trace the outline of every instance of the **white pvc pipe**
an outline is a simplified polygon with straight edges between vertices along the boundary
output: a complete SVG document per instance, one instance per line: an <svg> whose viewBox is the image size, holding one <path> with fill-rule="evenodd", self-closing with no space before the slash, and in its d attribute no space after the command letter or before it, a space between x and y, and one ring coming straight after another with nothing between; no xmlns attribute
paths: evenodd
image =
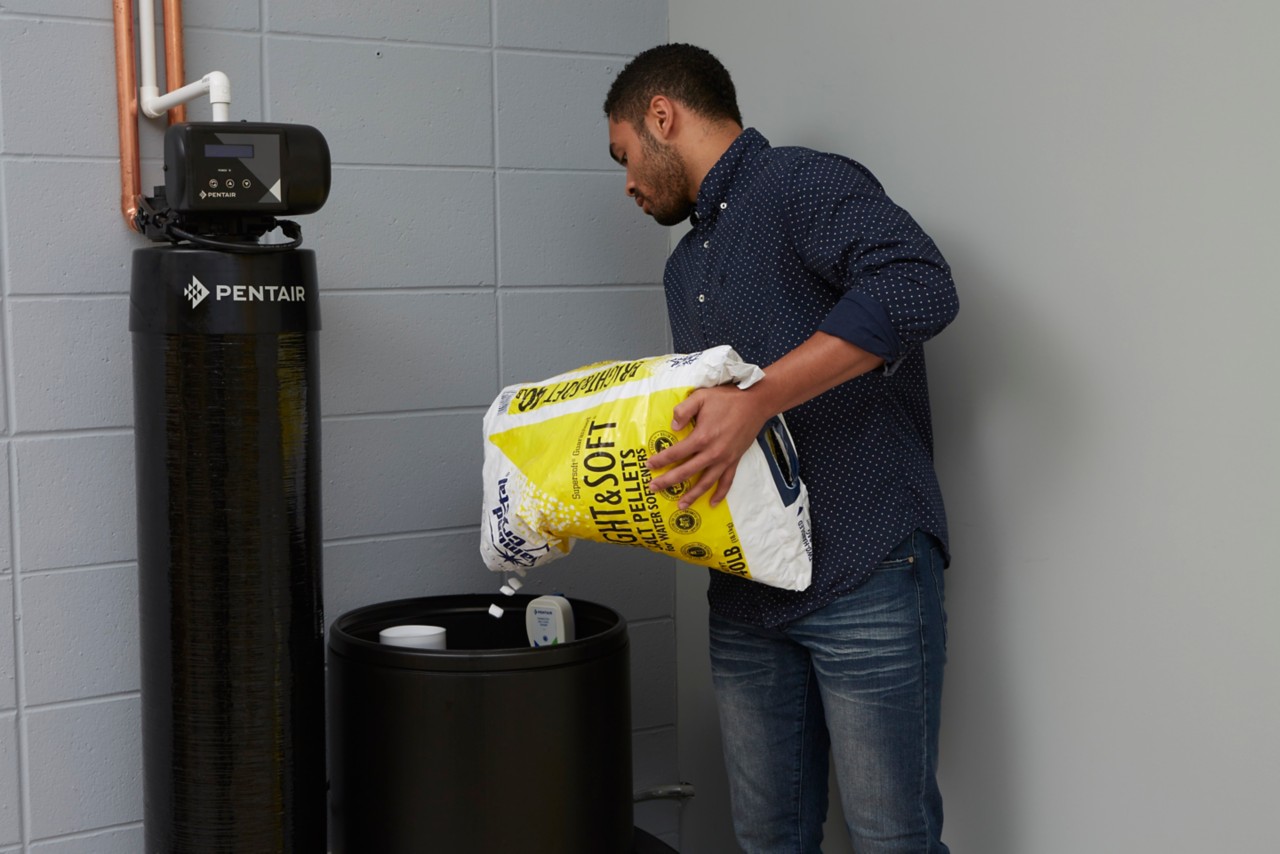
<svg viewBox="0 0 1280 854"><path fill-rule="evenodd" d="M143 110L146 115L152 118L163 116L169 109L208 94L212 105L214 121L229 121L230 91L229 79L223 72L215 71L209 73L199 80L162 95L154 95L148 100L143 100Z"/></svg>
<svg viewBox="0 0 1280 854"><path fill-rule="evenodd" d="M230 121L231 86L227 75L219 71L213 71L206 75L203 79L209 83L209 96L211 104L213 121L218 122Z"/></svg>
<svg viewBox="0 0 1280 854"><path fill-rule="evenodd" d="M139 0L140 66L139 107L145 115L151 118L161 118L169 109L208 94L210 98L213 121L230 121L230 82L226 74L219 71L210 72L199 80L161 95L157 85L155 34L154 0Z"/></svg>
<svg viewBox="0 0 1280 854"><path fill-rule="evenodd" d="M139 26L140 92L139 104L146 116L153 118L159 117L163 112L151 112L150 104L160 95L157 84L156 59L154 0L140 0L138 7Z"/></svg>

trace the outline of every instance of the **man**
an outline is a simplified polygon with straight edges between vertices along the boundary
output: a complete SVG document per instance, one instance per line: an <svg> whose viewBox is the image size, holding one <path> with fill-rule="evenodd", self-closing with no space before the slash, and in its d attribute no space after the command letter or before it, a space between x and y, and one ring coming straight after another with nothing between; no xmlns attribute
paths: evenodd
<svg viewBox="0 0 1280 854"><path fill-rule="evenodd" d="M949 268L936 247L863 166L845 158L800 148L772 148L759 131L744 128L730 75L711 53L676 43L642 52L617 75L605 102L611 156L626 169L626 193L662 225L693 222L666 264L664 282L675 349L684 353L729 343L747 360L766 367L766 378L745 391L729 386L696 391L674 411L673 430L695 424L689 437L651 458L654 491L697 478L681 503L724 500L740 458L770 416L785 411L812 503L814 581L806 592L785 591L714 572L709 587L712 671L722 725L736 836L747 853L818 852L827 804L828 753L834 757L848 828L858 854L948 852L940 839L942 806L935 778L945 634L942 569L948 559L946 521L932 460L932 435L922 344L952 321L958 306Z"/></svg>

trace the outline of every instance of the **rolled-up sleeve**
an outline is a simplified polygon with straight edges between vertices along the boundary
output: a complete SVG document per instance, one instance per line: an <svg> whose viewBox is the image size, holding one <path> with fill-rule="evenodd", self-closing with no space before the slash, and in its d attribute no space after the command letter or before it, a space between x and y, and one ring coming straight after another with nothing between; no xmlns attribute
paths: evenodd
<svg viewBox="0 0 1280 854"><path fill-rule="evenodd" d="M888 198L878 181L856 162L833 155L815 155L795 162L786 195L787 223L803 263L841 293L839 298L818 329L848 341L886 360L885 370L891 373L903 356L944 329L958 313L958 301L949 266L934 243L909 214Z"/></svg>

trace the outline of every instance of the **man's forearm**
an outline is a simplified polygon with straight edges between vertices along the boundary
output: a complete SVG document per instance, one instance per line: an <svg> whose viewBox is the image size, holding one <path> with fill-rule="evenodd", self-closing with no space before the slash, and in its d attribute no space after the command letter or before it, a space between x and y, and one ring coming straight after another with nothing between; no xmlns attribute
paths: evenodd
<svg viewBox="0 0 1280 854"><path fill-rule="evenodd" d="M696 426L690 435L649 459L648 466L659 473L649 484L655 493L677 482L699 478L680 499L680 507L688 507L704 493L715 487L710 499L713 506L728 494L739 460L768 418L805 402L831 388L884 364L883 359L841 338L820 332L765 369L765 378L744 391L730 385L695 390L673 412L672 430L680 430L692 422Z"/></svg>
<svg viewBox="0 0 1280 854"><path fill-rule="evenodd" d="M813 336L772 364L765 367L765 377L746 392L758 396L760 411L766 413L766 418L785 411L805 402L840 384L884 365L883 359L841 338L817 331Z"/></svg>

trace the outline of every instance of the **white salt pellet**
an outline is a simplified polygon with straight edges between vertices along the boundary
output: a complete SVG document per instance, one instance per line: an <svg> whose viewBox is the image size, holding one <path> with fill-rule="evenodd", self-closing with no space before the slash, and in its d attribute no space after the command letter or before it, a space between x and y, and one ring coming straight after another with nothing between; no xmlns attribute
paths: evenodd
<svg viewBox="0 0 1280 854"><path fill-rule="evenodd" d="M515 589L512 588L514 586L504 585L500 588L500 592L504 595L509 596L513 596L515 593Z"/></svg>
<svg viewBox="0 0 1280 854"><path fill-rule="evenodd" d="M523 585L519 578L511 578L508 582L513 591L518 591Z"/></svg>
<svg viewBox="0 0 1280 854"><path fill-rule="evenodd" d="M495 604L491 604L489 608L489 614L496 618L501 618L504 614L504 610L500 607Z"/></svg>

